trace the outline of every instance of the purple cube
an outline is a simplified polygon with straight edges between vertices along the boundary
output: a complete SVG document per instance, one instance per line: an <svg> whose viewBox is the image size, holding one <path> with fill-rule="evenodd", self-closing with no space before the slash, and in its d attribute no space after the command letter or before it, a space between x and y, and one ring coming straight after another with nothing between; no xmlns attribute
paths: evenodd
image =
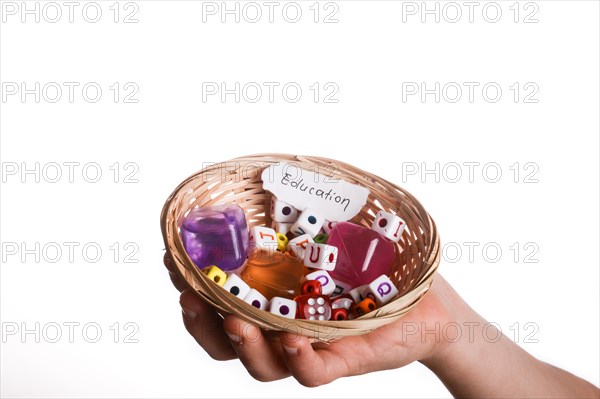
<svg viewBox="0 0 600 399"><path fill-rule="evenodd" d="M228 271L238 269L246 261L249 241L249 233L244 212L238 205L218 205L197 208L193 209L185 218L181 226L181 234L184 246L189 256L200 269L212 265L218 266L221 270Z"/></svg>

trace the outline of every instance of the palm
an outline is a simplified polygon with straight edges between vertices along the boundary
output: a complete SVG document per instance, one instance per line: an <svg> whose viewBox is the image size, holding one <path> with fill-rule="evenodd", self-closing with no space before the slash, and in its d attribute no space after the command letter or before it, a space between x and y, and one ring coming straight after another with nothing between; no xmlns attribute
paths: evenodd
<svg viewBox="0 0 600 399"><path fill-rule="evenodd" d="M444 325L452 320L450 310L443 300L441 292L448 285L439 275L430 291L415 308L399 320L377 329L368 334L354 337L347 337L329 344L313 343L313 347L331 362L340 362L347 370L351 374L360 374L373 371L402 367L414 361L423 359L431 355L441 342L441 333Z"/></svg>

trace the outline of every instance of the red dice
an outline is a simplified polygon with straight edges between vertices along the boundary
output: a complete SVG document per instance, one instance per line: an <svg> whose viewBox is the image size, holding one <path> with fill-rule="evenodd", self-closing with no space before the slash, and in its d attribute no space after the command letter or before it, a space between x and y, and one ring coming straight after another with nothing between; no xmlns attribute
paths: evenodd
<svg viewBox="0 0 600 399"><path fill-rule="evenodd" d="M334 308L336 309L332 309L331 320L335 320L339 321L348 319L348 310L344 308Z"/></svg>
<svg viewBox="0 0 600 399"><path fill-rule="evenodd" d="M322 285L320 281L318 280L307 280L301 284L301 295L312 295L316 294L321 295L322 293Z"/></svg>
<svg viewBox="0 0 600 399"><path fill-rule="evenodd" d="M329 297L325 295L311 294L307 295L302 295L298 296L294 299L297 303L297 318L309 320L329 320L332 314L331 301Z"/></svg>

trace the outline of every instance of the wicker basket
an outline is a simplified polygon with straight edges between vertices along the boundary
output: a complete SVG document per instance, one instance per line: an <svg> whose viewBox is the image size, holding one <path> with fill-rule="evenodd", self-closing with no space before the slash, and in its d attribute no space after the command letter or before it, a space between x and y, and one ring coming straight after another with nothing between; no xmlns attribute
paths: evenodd
<svg viewBox="0 0 600 399"><path fill-rule="evenodd" d="M440 242L435 224L423 207L412 195L394 184L347 164L329 159L309 156L295 156L284 154L263 154L243 157L210 166L191 176L181 183L167 199L161 214L161 227L167 253L171 256L180 275L199 296L224 313L233 314L266 330L286 331L304 335L316 340L327 341L347 336L363 334L396 320L412 309L429 289L440 259ZM235 297L206 277L194 264L185 251L178 229L187 212L197 206L233 203L245 210L248 226L263 225L270 226L269 206L271 194L262 189L261 173L266 167L279 162L293 163L300 168L314 170L318 168L319 173L367 187L370 191L367 202L358 215L351 220L355 223L370 227L378 210L394 211L406 221L407 226L397 246L396 257L390 277L400 291L398 297L386 305L357 319L344 321L314 321L284 318L256 308Z"/></svg>

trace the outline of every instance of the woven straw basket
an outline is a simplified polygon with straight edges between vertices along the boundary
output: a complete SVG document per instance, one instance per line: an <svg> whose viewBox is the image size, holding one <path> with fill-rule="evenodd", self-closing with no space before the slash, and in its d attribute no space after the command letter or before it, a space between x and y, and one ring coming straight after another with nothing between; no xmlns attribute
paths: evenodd
<svg viewBox="0 0 600 399"><path fill-rule="evenodd" d="M327 341L343 337L363 334L398 319L413 308L428 290L440 260L440 245L438 233L434 222L424 208L412 195L401 188L385 180L347 164L329 159L309 156L295 156L284 154L263 154L243 157L210 166L191 176L181 183L167 199L161 214L161 227L167 253L173 260L180 275L199 296L223 313L233 314L266 330L286 331L304 335L314 340ZM400 291L398 297L386 305L357 319L344 321L313 321L297 319L288 319L260 310L230 294L204 275L194 264L185 251L179 232L179 227L186 214L194 207L229 203L239 205L245 212L249 228L256 225L270 226L269 210L271 194L262 189L261 171L274 163L292 163L299 168L315 171L332 178L337 178L369 188L370 193L366 204L351 222L370 227L378 210L395 212L406 221L406 228L396 248L396 256L390 277Z"/></svg>

